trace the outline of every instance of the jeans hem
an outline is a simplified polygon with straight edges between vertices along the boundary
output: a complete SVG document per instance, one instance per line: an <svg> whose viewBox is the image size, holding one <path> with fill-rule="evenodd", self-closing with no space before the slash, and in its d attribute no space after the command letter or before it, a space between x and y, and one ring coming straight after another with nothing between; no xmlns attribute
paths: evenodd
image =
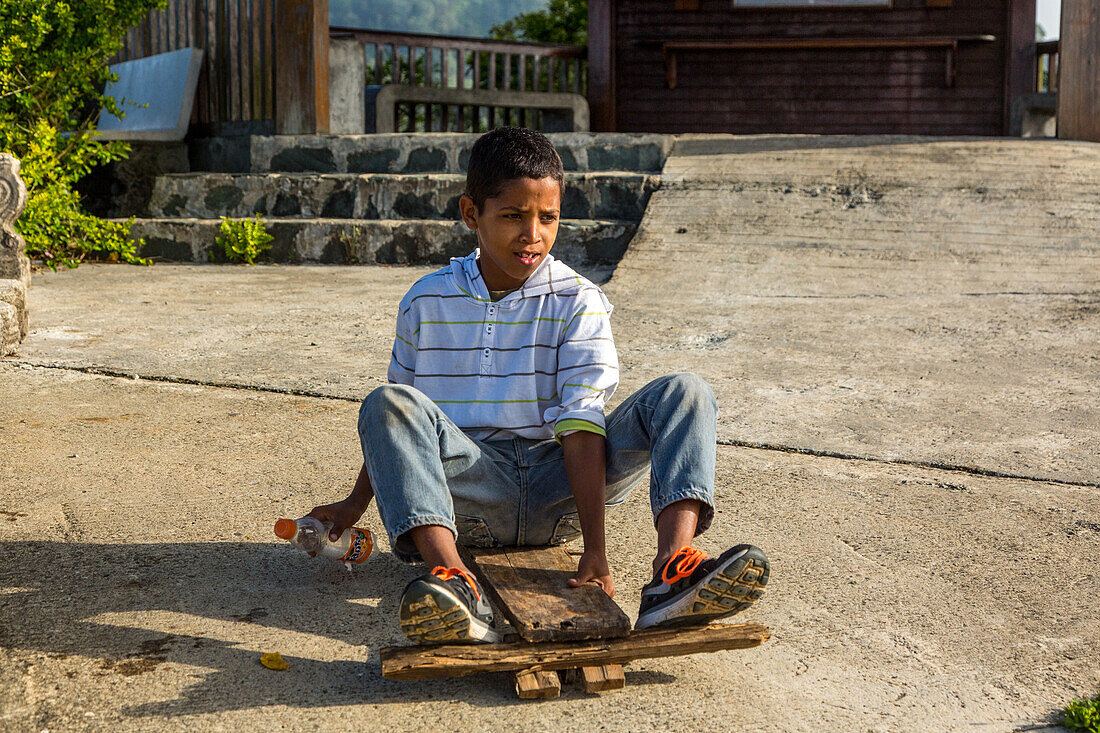
<svg viewBox="0 0 1100 733"><path fill-rule="evenodd" d="M397 526L394 531L388 532L393 554L404 563L412 564L422 562L422 558L414 545L411 551L403 551L399 546L399 540L412 529L422 526L443 526L450 530L457 541L457 532L453 522L445 516L425 514L409 518Z"/></svg>
<svg viewBox="0 0 1100 733"><path fill-rule="evenodd" d="M699 518L695 532L695 536L701 535L711 526L715 510L712 492L700 489L682 489L673 493L659 498L653 507L654 526L656 527L657 519L660 513L670 505L676 502L688 499L699 500L703 505L700 510Z"/></svg>

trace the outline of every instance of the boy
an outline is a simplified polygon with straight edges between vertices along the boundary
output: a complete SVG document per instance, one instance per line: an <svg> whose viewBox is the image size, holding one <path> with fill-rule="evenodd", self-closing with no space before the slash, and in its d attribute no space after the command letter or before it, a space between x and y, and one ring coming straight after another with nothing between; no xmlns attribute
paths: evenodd
<svg viewBox="0 0 1100 733"><path fill-rule="evenodd" d="M646 385L605 418L604 403L618 385L618 365L608 317L612 308L600 289L549 254L557 235L564 178L562 162L548 138L528 129L504 127L485 134L474 144L460 207L463 220L476 235L480 249L417 281L400 302L388 384L375 390L362 403L358 427L365 461L349 498L313 509L311 516L333 523L333 539L359 519L374 495L395 554L405 562L425 561L433 570L409 583L400 602L400 623L406 635L416 642L499 641L484 592L457 552L456 541L480 546L558 544L581 535L585 545L570 587L591 581L613 596L614 587L605 552L604 506L619 504L651 468L650 496L658 538L653 580L644 587L637 628L702 622L740 612L761 596L768 577L768 560L758 548L740 544L712 560L690 545L709 525L713 517L717 406L709 387L693 374L670 375Z"/></svg>

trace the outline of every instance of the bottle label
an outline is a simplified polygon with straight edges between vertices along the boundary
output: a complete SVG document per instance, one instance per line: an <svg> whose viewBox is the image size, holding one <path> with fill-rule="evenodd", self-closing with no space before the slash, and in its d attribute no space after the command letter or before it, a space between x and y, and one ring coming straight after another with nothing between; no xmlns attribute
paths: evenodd
<svg viewBox="0 0 1100 733"><path fill-rule="evenodd" d="M350 529L351 536L349 550L340 561L351 563L360 563L366 560L371 553L373 544L372 540L369 534L363 530L354 527Z"/></svg>

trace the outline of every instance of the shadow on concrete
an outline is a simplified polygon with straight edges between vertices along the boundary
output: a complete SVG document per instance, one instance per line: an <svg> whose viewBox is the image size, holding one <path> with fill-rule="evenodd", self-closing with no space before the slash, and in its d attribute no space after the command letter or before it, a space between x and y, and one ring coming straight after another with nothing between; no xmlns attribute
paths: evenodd
<svg viewBox="0 0 1100 733"><path fill-rule="evenodd" d="M76 656L92 659L94 676L122 675L141 685L139 677L166 663L192 666L191 670L172 667L183 678L198 678L175 698L121 707L122 714L137 718L198 714L279 705L302 709L342 705L461 700L474 705L491 707L517 705L511 674L495 673L469 678L401 682L382 679L377 650L407 643L396 622L399 595L405 584L421 570L380 552L350 574L337 564L311 559L286 545L247 543L109 544L33 542L1 542L0 646L44 653L55 659ZM317 645L316 637L324 637L360 648L356 659L325 661L295 655L294 650ZM279 652L290 665L288 672L268 671L259 664L260 649ZM676 679L663 673L641 671L627 675L630 684L668 684ZM585 696L578 687L564 687L562 700ZM159 675L153 689L165 689L165 675Z"/></svg>

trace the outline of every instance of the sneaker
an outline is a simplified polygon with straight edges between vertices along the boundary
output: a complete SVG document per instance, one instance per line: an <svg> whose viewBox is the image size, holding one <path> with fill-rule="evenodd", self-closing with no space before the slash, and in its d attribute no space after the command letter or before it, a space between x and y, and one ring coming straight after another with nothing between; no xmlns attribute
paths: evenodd
<svg viewBox="0 0 1100 733"><path fill-rule="evenodd" d="M500 636L491 626L493 619L492 610L475 578L460 569L439 567L409 583L402 596L400 607L400 624L406 636L415 643L436 644L448 642L473 642L494 643L500 641Z"/></svg>
<svg viewBox="0 0 1100 733"><path fill-rule="evenodd" d="M764 553L757 547L743 544L734 547L715 559L711 559L703 552L686 546L678 550L642 590L639 616L635 629L642 629L657 626L675 626L707 623L712 620L733 615L746 609L761 597L769 576L769 563Z"/></svg>

